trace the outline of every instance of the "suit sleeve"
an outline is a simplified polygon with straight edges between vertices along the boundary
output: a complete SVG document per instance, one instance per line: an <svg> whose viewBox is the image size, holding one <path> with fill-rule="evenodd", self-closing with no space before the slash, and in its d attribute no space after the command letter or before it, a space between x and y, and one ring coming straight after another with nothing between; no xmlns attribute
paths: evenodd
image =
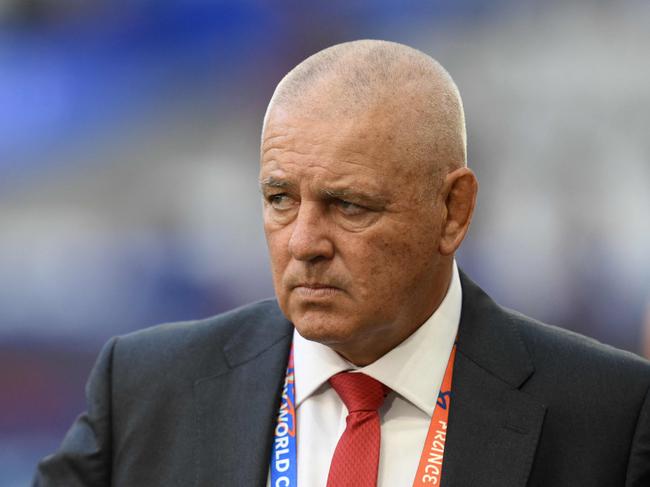
<svg viewBox="0 0 650 487"><path fill-rule="evenodd" d="M650 486L650 387L646 393L645 399L639 413L636 428L631 447L625 487L639 487Z"/></svg>
<svg viewBox="0 0 650 487"><path fill-rule="evenodd" d="M58 451L44 458L38 465L32 487L64 486L69 487L109 487L111 483L111 403L112 363L113 351L118 338L113 338L103 348L94 366L86 387L87 411L78 417L66 435Z"/></svg>

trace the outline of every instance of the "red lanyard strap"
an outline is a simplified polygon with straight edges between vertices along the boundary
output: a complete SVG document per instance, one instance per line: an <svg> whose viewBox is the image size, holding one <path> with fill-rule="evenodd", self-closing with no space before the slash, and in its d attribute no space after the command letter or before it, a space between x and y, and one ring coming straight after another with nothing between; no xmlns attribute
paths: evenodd
<svg viewBox="0 0 650 487"><path fill-rule="evenodd" d="M414 487L435 486L440 486L443 463L449 413L451 401L451 391L453 371L456 349L456 345L454 345L451 352L438 396L437 401L424 445L419 464L413 484Z"/></svg>

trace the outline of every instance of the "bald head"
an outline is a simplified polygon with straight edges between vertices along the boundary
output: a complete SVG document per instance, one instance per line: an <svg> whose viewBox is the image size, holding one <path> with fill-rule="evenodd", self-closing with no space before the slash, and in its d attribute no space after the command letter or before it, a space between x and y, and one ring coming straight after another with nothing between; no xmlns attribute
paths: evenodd
<svg viewBox="0 0 650 487"><path fill-rule="evenodd" d="M436 61L420 51L398 43L374 40L360 40L336 45L312 55L289 72L276 88L265 117L265 126L270 116L277 110L335 121L365 116L371 114L382 119L382 124L392 125L396 142L400 145L403 159L416 159L418 163L427 165L440 175L466 164L466 135L462 103L457 87L445 69Z"/></svg>
<svg viewBox="0 0 650 487"><path fill-rule="evenodd" d="M470 222L477 189L476 178L465 165L465 134L461 101L452 79L436 61L418 51L399 44L379 41L358 41L331 47L307 59L288 74L277 87L269 107L262 136L260 183L264 204L264 226L270 253L275 289L281 309L303 337L323 343L357 365L367 365L394 348L430 316L442 301L451 279L454 253L463 239Z"/></svg>

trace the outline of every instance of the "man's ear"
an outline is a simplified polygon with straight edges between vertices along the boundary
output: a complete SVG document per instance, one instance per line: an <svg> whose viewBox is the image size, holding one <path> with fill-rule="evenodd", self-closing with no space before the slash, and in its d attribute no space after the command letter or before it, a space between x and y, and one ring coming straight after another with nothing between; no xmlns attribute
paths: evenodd
<svg viewBox="0 0 650 487"><path fill-rule="evenodd" d="M439 250L442 255L451 255L457 250L464 238L469 227L475 206L478 189L478 182L474 173L468 167L463 167L450 172L445 178L442 189L442 194L445 198L445 217L442 223Z"/></svg>

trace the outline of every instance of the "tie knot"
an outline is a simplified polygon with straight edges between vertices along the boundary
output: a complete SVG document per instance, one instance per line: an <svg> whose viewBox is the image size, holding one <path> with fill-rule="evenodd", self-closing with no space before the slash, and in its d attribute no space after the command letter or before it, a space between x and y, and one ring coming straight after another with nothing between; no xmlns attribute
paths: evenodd
<svg viewBox="0 0 650 487"><path fill-rule="evenodd" d="M362 373L342 372L331 377L329 381L347 407L349 413L360 411L375 411L379 409L383 403L385 397L390 389L375 379Z"/></svg>

